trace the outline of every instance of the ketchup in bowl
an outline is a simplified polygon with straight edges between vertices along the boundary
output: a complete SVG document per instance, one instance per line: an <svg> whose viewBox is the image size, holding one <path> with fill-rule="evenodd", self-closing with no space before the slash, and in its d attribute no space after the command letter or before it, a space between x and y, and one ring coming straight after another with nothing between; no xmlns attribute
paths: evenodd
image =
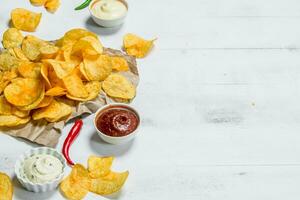
<svg viewBox="0 0 300 200"><path fill-rule="evenodd" d="M106 108L97 114L96 119L96 126L99 131L108 136L115 137L121 137L126 136L130 134L136 130L139 124L139 118L136 112L132 109L126 106L118 105L113 105Z"/></svg>

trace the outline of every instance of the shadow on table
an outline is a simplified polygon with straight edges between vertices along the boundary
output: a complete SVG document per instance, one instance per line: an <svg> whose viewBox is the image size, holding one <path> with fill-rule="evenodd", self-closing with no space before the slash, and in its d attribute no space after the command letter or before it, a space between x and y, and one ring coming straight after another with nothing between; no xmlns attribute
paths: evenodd
<svg viewBox="0 0 300 200"><path fill-rule="evenodd" d="M53 196L56 191L56 190L50 192L40 193L36 193L27 191L26 189L22 187L22 186L17 179L17 178L15 175L13 178L14 192L14 196L18 198L18 199L27 200L39 199L40 200L45 200L49 199Z"/></svg>
<svg viewBox="0 0 300 200"><path fill-rule="evenodd" d="M108 28L102 27L96 24L90 16L86 21L85 23L85 27L89 30L93 32L98 34L99 35L111 35L115 33L121 29L122 25L116 27Z"/></svg>
<svg viewBox="0 0 300 200"><path fill-rule="evenodd" d="M129 142L124 144L116 145L109 144L105 142L98 136L96 132L94 132L91 136L90 140L90 144L91 148L95 151L100 155L105 156L113 156L111 155L117 156L121 156L127 153L130 149L134 143L134 140L129 141Z"/></svg>

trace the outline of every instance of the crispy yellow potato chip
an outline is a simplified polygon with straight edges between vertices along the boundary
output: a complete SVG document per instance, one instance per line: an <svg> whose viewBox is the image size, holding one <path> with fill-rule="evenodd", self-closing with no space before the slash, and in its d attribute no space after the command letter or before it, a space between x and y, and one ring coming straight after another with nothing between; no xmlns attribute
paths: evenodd
<svg viewBox="0 0 300 200"><path fill-rule="evenodd" d="M110 169L112 165L112 163L114 159L113 157L105 157L89 156L88 161L88 166L89 176L92 178L100 178L105 176L109 174L110 173Z"/></svg>
<svg viewBox="0 0 300 200"><path fill-rule="evenodd" d="M60 49L57 54L55 58L56 61L65 61L64 55L64 51L61 49Z"/></svg>
<svg viewBox="0 0 300 200"><path fill-rule="evenodd" d="M17 58L24 61L29 61L29 60L25 55L21 49L20 47L16 47L14 48L13 49L14 53L16 58Z"/></svg>
<svg viewBox="0 0 300 200"><path fill-rule="evenodd" d="M70 175L72 180L79 183L83 188L88 189L90 188L90 180L88 171L85 167L80 164L75 164L73 167Z"/></svg>
<svg viewBox="0 0 300 200"><path fill-rule="evenodd" d="M12 113L12 105L10 104L9 103L4 96L0 96L0 115L11 115Z"/></svg>
<svg viewBox="0 0 300 200"><path fill-rule="evenodd" d="M42 14L40 13L31 12L31 11L21 8L17 8L11 11L11 18L13 26L18 29L21 30L30 32L34 32L39 24Z"/></svg>
<svg viewBox="0 0 300 200"><path fill-rule="evenodd" d="M90 80L98 81L102 81L105 79L111 74L112 70L112 65L110 57L106 55L97 55L93 56L84 56L84 70L86 75L89 81Z"/></svg>
<svg viewBox="0 0 300 200"><path fill-rule="evenodd" d="M91 55L95 55L102 54L103 50L103 46L102 45L98 39L92 36L85 36L87 37L80 38L73 46L72 51L72 55L80 56L84 54Z"/></svg>
<svg viewBox="0 0 300 200"><path fill-rule="evenodd" d="M11 83L5 88L4 93L5 96L8 102L16 106L25 106L29 105L33 103L39 98L41 94L44 89L44 84L41 83L43 82L37 79L25 78L16 78L18 79L13 79Z"/></svg>
<svg viewBox="0 0 300 200"><path fill-rule="evenodd" d="M103 81L102 86L103 89L109 96L118 98L127 99L131 99L135 97L136 91L135 86L130 82L123 76L119 74L111 74L108 78Z"/></svg>
<svg viewBox="0 0 300 200"><path fill-rule="evenodd" d="M91 185L89 191L101 195L108 195L116 192L120 190L124 184L127 179L129 172L127 171L122 173L111 172L107 175L103 177L95 179L91 179Z"/></svg>
<svg viewBox="0 0 300 200"><path fill-rule="evenodd" d="M88 92L85 87L82 81L79 76L75 73L72 73L72 74L63 78L63 80L65 87L67 90L68 94L70 94L72 96L80 98L87 98L89 96Z"/></svg>
<svg viewBox="0 0 300 200"><path fill-rule="evenodd" d="M47 65L47 64L51 66L54 70L57 77L61 79L71 74L71 73L75 67L76 66L72 63L60 61L55 60L51 59L46 59L48 60L43 60L43 63Z"/></svg>
<svg viewBox="0 0 300 200"><path fill-rule="evenodd" d="M41 68L42 64L40 63L36 63L25 61L26 62L21 62L19 66L18 65L18 70L19 74L25 78L33 78L37 79L41 77Z"/></svg>
<svg viewBox="0 0 300 200"><path fill-rule="evenodd" d="M60 5L60 0L47 0L44 6L45 6L45 7L47 11L52 13L56 12Z"/></svg>
<svg viewBox="0 0 300 200"><path fill-rule="evenodd" d="M1 73L0 89L0 95L3 92L6 87L10 82L12 80L18 76L16 68L14 68L8 71L5 71Z"/></svg>
<svg viewBox="0 0 300 200"><path fill-rule="evenodd" d="M35 6L43 6L46 2L48 0L30 0L30 3Z"/></svg>
<svg viewBox="0 0 300 200"><path fill-rule="evenodd" d="M18 117L23 118L28 117L30 113L30 110L24 111L26 110L22 111L24 110L19 110L18 108L14 107L12 107L12 114Z"/></svg>
<svg viewBox="0 0 300 200"><path fill-rule="evenodd" d="M29 122L31 118L29 117L21 118L14 115L0 115L0 126L8 127L12 127L25 124Z"/></svg>
<svg viewBox="0 0 300 200"><path fill-rule="evenodd" d="M22 50L24 54L29 60L33 61L40 60L42 55L41 54L40 49L43 45L44 46L48 44L44 41L34 36L29 35L25 37L22 44Z"/></svg>
<svg viewBox="0 0 300 200"><path fill-rule="evenodd" d="M80 76L82 80L86 81L90 80L89 79L85 71L84 65L83 61L82 63L80 63L79 67L78 65L79 69L79 70L81 74L81 76Z"/></svg>
<svg viewBox="0 0 300 200"><path fill-rule="evenodd" d="M42 58L43 59L51 59L56 57L58 53L59 49L59 48L51 44L46 44L48 45L44 45L40 47L40 50L39 48Z"/></svg>
<svg viewBox="0 0 300 200"><path fill-rule="evenodd" d="M18 67L19 63L19 60L13 56L7 51L3 51L5 52L0 53L0 69L4 71L10 70L11 68Z"/></svg>
<svg viewBox="0 0 300 200"><path fill-rule="evenodd" d="M70 31L66 32L64 36L58 44L59 45L65 46L68 45L72 45L74 44L80 39L87 36L91 36L97 39L98 39L98 36L94 33L90 32L85 29L82 29L78 28L76 29L71 29Z"/></svg>
<svg viewBox="0 0 300 200"><path fill-rule="evenodd" d="M9 54L14 57L17 58L17 57L13 49L14 48L10 48L6 49Z"/></svg>
<svg viewBox="0 0 300 200"><path fill-rule="evenodd" d="M46 91L45 95L48 96L54 96L52 97L57 96L62 96L66 94L66 89L58 86L54 87Z"/></svg>
<svg viewBox="0 0 300 200"><path fill-rule="evenodd" d="M127 54L134 56L138 58L142 58L146 56L152 48L154 43L154 40L146 40L136 35L129 33L130 34L126 34L123 39L123 46Z"/></svg>
<svg viewBox="0 0 300 200"><path fill-rule="evenodd" d="M64 84L62 80L63 79L58 78L56 74L56 73L52 67L51 67L49 68L48 69L48 77L52 87L56 87L57 86L63 88L65 88Z"/></svg>
<svg viewBox="0 0 300 200"><path fill-rule="evenodd" d="M16 107L20 110L27 111L29 111L33 109L37 108L37 106L41 103L44 98L45 94L45 89L44 89L45 87L43 83L41 83L42 85L42 89L39 97L32 103L28 105L24 106L20 106Z"/></svg>
<svg viewBox="0 0 300 200"><path fill-rule="evenodd" d="M129 71L129 66L126 60L122 57L117 57L117 56L115 57L111 57L112 67L112 69L118 72L121 71Z"/></svg>
<svg viewBox="0 0 300 200"><path fill-rule="evenodd" d="M21 45L24 38L22 34L18 29L14 28L10 28L6 30L3 35L3 39L2 44L3 42L3 47L8 49L9 48L17 47Z"/></svg>
<svg viewBox="0 0 300 200"><path fill-rule="evenodd" d="M72 52L72 47L74 46L70 45L67 45L62 48L63 52L63 59L68 62L74 63L76 66L80 64L81 60L80 58L71 54Z"/></svg>
<svg viewBox="0 0 300 200"><path fill-rule="evenodd" d="M0 195L0 200L12 200L13 194L13 185L11 180L9 176L4 173L1 173L0 171L0 191L1 197Z"/></svg>
<svg viewBox="0 0 300 200"><path fill-rule="evenodd" d="M88 91L88 96L87 98L83 98L75 97L69 94L66 95L68 98L73 100L80 101L89 101L94 99L98 96L101 91L101 83L97 81L91 81L87 83L86 82L85 86L87 93Z"/></svg>
<svg viewBox="0 0 300 200"><path fill-rule="evenodd" d="M53 100L50 105L46 107L40 108L33 112L32 118L35 120L38 120L44 118L48 121L50 122L54 122L59 121L63 118L71 114L72 112L72 108L68 105L62 102L59 102L55 100Z"/></svg>
<svg viewBox="0 0 300 200"><path fill-rule="evenodd" d="M81 186L79 183L74 180L72 180L70 176L67 176L60 184L60 190L65 197L70 200L81 200L87 195L88 191L88 190L82 187Z"/></svg>
<svg viewBox="0 0 300 200"><path fill-rule="evenodd" d="M41 108L49 106L53 100L53 97L49 96L44 96L44 99L40 102L36 108L37 110L37 108Z"/></svg>

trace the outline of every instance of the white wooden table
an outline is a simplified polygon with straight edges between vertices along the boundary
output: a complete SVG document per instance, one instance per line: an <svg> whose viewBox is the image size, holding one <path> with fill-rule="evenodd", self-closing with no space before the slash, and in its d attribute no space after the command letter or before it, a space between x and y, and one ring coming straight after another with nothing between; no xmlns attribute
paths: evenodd
<svg viewBox="0 0 300 200"><path fill-rule="evenodd" d="M133 104L139 111L142 117L142 125L139 135L134 142L121 146L114 146L103 143L94 132L91 117L85 119L82 133L72 146L71 155L75 161L86 163L87 157L92 154L103 155L116 155L114 170L130 170L130 176L123 190L116 198L127 200L179 199L196 200L280 200L284 199L295 200L300 199L300 91L300 2L296 0L191 0L184 1L174 0L129 1L130 10L126 23L118 30L106 30L95 26L89 17L88 9L76 12L72 10L82 0L63 0L60 10L54 15L48 13L42 8L32 7L27 0L2 0L0 8L0 28L1 34L7 27L10 11L17 6L43 12L43 17L36 35L47 40L57 39L66 31L75 27L84 27L99 34L104 45L115 48L121 48L123 34L132 32L147 38L159 37L155 48L146 59L138 60L141 81L138 90L138 94ZM18 155L35 145L0 134L0 170L13 175L13 166ZM30 200L63 199L59 192L36 194L25 191L14 179L15 187L14 199ZM60 149L70 125L64 131L57 148ZM106 199L90 193L85 199Z"/></svg>

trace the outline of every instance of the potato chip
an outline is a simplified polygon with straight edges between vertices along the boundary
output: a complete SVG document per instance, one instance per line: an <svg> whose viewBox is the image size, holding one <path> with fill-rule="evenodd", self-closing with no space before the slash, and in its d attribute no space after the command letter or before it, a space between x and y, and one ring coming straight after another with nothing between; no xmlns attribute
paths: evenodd
<svg viewBox="0 0 300 200"><path fill-rule="evenodd" d="M86 75L89 81L90 80L98 81L102 81L105 79L111 74L112 70L112 65L110 57L106 55L97 55L95 56L85 56L84 59L84 70Z"/></svg>
<svg viewBox="0 0 300 200"><path fill-rule="evenodd" d="M60 121L65 120L70 117L70 116L72 113L72 108L67 104L58 100L58 101L60 104L60 111L59 115L54 118L46 117L45 119L49 122L56 122Z"/></svg>
<svg viewBox="0 0 300 200"><path fill-rule="evenodd" d="M72 112L72 108L68 105L62 102L59 102L55 100L53 100L50 105L46 107L40 108L33 112L32 118L35 120L38 120L44 118L48 121L51 122L59 121L61 119L71 114Z"/></svg>
<svg viewBox="0 0 300 200"><path fill-rule="evenodd" d="M20 47L16 47L14 48L13 49L14 53L16 58L17 58L24 61L29 61L29 60L25 55L21 49Z"/></svg>
<svg viewBox="0 0 300 200"><path fill-rule="evenodd" d="M40 50L39 48L42 58L43 59L52 59L56 57L58 53L59 49L59 48L51 44L46 44L48 45L44 45L40 47Z"/></svg>
<svg viewBox="0 0 300 200"><path fill-rule="evenodd" d="M23 118L28 117L30 113L30 111L29 110L25 111L27 110L22 111L24 110L19 110L18 108L14 107L12 107L12 114L18 117Z"/></svg>
<svg viewBox="0 0 300 200"><path fill-rule="evenodd" d="M6 30L3 35L3 39L2 44L3 42L3 47L7 49L10 48L17 47L21 45L24 38L22 34L18 29L14 28L10 28Z"/></svg>
<svg viewBox="0 0 300 200"><path fill-rule="evenodd" d="M0 96L0 115L11 115L12 113L12 105L10 104L9 103L4 96Z"/></svg>
<svg viewBox="0 0 300 200"><path fill-rule="evenodd" d="M56 12L60 5L60 0L47 0L44 6L45 6L45 7L47 11L52 13Z"/></svg>
<svg viewBox="0 0 300 200"><path fill-rule="evenodd" d="M83 166L80 164L75 164L72 168L71 174L70 175L72 180L79 183L81 186L82 187L86 189L89 189L91 181L90 183L90 180L88 170Z"/></svg>
<svg viewBox="0 0 300 200"><path fill-rule="evenodd" d="M21 118L14 115L0 115L0 126L3 127L3 126L8 127L12 127L25 124L29 122L31 118L29 117Z"/></svg>
<svg viewBox="0 0 300 200"><path fill-rule="evenodd" d="M50 83L52 87L58 87L65 88L64 84L62 80L63 79L58 78L53 68L51 67L49 68L48 69L48 76Z"/></svg>
<svg viewBox="0 0 300 200"><path fill-rule="evenodd" d="M42 92L44 89L43 85L41 81L37 79L25 78L16 78L18 79L14 79L6 88L5 87L4 94L8 102L14 105L19 106L26 106L31 104L37 100L40 96Z"/></svg>
<svg viewBox="0 0 300 200"><path fill-rule="evenodd" d="M43 60L43 63L47 65L47 64L51 66L54 70L57 77L61 79L62 79L70 74L72 74L71 73L75 67L76 66L72 63L60 61L55 60L51 59L46 59L48 60Z"/></svg>
<svg viewBox="0 0 300 200"><path fill-rule="evenodd" d="M43 6L46 2L48 0L30 0L30 3L35 6Z"/></svg>
<svg viewBox="0 0 300 200"><path fill-rule="evenodd" d="M123 46L127 54L134 56L138 58L142 58L146 56L152 48L154 43L154 40L146 40L136 35L129 33L130 34L126 34L123 39Z"/></svg>
<svg viewBox="0 0 300 200"><path fill-rule="evenodd" d="M95 55L102 54L103 50L103 46L102 45L98 39L92 36L85 36L87 37L80 38L73 46L72 51L72 55L74 55L79 56L84 54L91 55Z"/></svg>
<svg viewBox="0 0 300 200"><path fill-rule="evenodd" d="M80 98L87 98L89 96L88 92L85 87L82 81L79 76L75 73L72 73L72 74L63 78L63 80L65 87L66 88L68 93L72 96Z"/></svg>
<svg viewBox="0 0 300 200"><path fill-rule="evenodd" d="M72 52L72 47L74 46L70 45L67 45L62 48L63 54L63 59L68 62L74 63L76 66L80 64L81 60L80 58L71 54Z"/></svg>
<svg viewBox="0 0 300 200"><path fill-rule="evenodd" d="M19 74L25 78L34 78L36 79L41 77L41 68L42 64L40 63L35 63L26 61L19 64L18 70Z"/></svg>
<svg viewBox="0 0 300 200"><path fill-rule="evenodd" d="M119 74L111 74L108 78L103 81L102 86L103 89L109 96L118 98L127 99L131 99L135 97L136 91L135 86L130 82L123 76Z"/></svg>
<svg viewBox="0 0 300 200"><path fill-rule="evenodd" d="M13 194L13 185L11 180L9 176L4 173L1 173L0 171L0 195L1 193L0 199L3 200L12 200Z"/></svg>
<svg viewBox="0 0 300 200"><path fill-rule="evenodd" d="M34 36L29 35L25 37L22 44L22 50L24 54L29 60L33 61L40 60L42 55L41 54L40 49L43 45L44 46L48 44L44 41Z"/></svg>
<svg viewBox="0 0 300 200"><path fill-rule="evenodd" d="M113 157L104 157L90 156L88 159L88 166L89 176L92 178L98 178L103 177L109 174L112 163L114 159Z"/></svg>
<svg viewBox="0 0 300 200"><path fill-rule="evenodd" d="M126 60L122 57L117 57L117 56L115 57L111 57L112 67L112 69L118 72L121 71L129 71L129 66Z"/></svg>
<svg viewBox="0 0 300 200"><path fill-rule="evenodd" d="M86 82L85 86L87 93L88 91L88 96L87 98L83 98L75 97L69 94L65 95L70 99L72 99L78 101L89 101L94 99L98 96L101 91L101 83L97 81L91 81L87 83Z"/></svg>
<svg viewBox="0 0 300 200"><path fill-rule="evenodd" d="M81 74L81 76L80 76L82 80L88 81L89 79L87 76L86 71L85 73L84 63L83 62L79 64L81 65L77 66L79 67L79 70Z"/></svg>
<svg viewBox="0 0 300 200"><path fill-rule="evenodd" d="M14 48L10 48L6 49L9 54L14 57L17 58L15 53L13 49Z"/></svg>
<svg viewBox="0 0 300 200"><path fill-rule="evenodd" d="M53 99L53 97L49 96L44 96L43 100L41 101L35 109L40 108L46 107L50 105L52 103Z"/></svg>
<svg viewBox="0 0 300 200"><path fill-rule="evenodd" d="M18 72L17 68L13 68L7 71L4 71L2 75L2 79L0 80L6 81L10 81L18 77Z"/></svg>
<svg viewBox="0 0 300 200"><path fill-rule="evenodd" d="M40 13L31 12L31 11L21 8L17 8L11 11L11 18L13 26L18 29L21 30L30 32L34 32L39 24L42 14Z"/></svg>
<svg viewBox="0 0 300 200"><path fill-rule="evenodd" d="M43 101L45 93L44 85L42 82L42 89L39 97L32 103L28 105L24 106L18 106L17 108L20 110L27 111L37 108L38 105Z"/></svg>
<svg viewBox="0 0 300 200"><path fill-rule="evenodd" d="M54 87L46 91L45 95L48 96L54 96L52 97L57 96L62 96L66 94L66 89L58 86Z"/></svg>
<svg viewBox="0 0 300 200"><path fill-rule="evenodd" d="M6 51L0 54L0 69L4 71L10 70L11 68L18 67L19 63L19 60L13 56L7 51Z"/></svg>
<svg viewBox="0 0 300 200"><path fill-rule="evenodd" d="M79 183L73 180L72 180L70 176L67 176L60 184L60 189L62 193L67 199L72 200L81 200L87 195L88 191L88 190L82 187L81 186Z"/></svg>
<svg viewBox="0 0 300 200"><path fill-rule="evenodd" d="M107 175L103 177L95 179L91 179L91 185L89 191L101 195L108 195L116 192L120 190L124 184L127 179L129 172L127 171L122 173L111 172Z"/></svg>
<svg viewBox="0 0 300 200"><path fill-rule="evenodd" d="M59 44L63 46L69 45L73 45L74 44L80 39L87 36L91 36L97 39L98 39L98 36L94 33L88 31L84 29L79 29L73 29L65 33L64 37L61 40L58 44L59 46Z"/></svg>

